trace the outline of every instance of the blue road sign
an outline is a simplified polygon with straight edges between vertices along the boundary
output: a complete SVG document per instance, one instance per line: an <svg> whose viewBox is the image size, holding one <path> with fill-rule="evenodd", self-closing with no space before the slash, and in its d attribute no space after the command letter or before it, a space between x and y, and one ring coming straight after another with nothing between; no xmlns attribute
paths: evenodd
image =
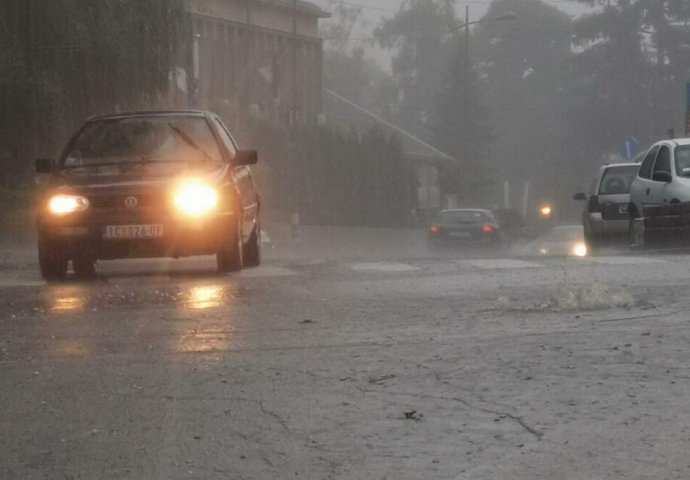
<svg viewBox="0 0 690 480"><path fill-rule="evenodd" d="M638 142L636 138L632 137L628 137L624 139L624 140L620 148L620 155L624 160L629 161L633 159L638 152Z"/></svg>

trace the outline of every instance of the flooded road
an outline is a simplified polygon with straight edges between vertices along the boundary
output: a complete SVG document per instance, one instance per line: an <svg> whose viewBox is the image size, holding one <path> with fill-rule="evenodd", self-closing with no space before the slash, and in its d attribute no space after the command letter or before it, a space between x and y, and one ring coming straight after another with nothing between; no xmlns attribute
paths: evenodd
<svg viewBox="0 0 690 480"><path fill-rule="evenodd" d="M297 243L289 254L276 248L262 267L227 276L216 275L212 257L174 262L145 260L103 263L95 281L46 284L39 280L31 252L6 250L0 280L0 451L0 477L10 479L79 478L233 479L280 478L346 479L687 478L690 417L686 394L690 386L686 286L690 257L675 254L644 256L623 254L580 259L440 256L377 251L378 245L364 251L357 247L331 255L299 256Z"/></svg>

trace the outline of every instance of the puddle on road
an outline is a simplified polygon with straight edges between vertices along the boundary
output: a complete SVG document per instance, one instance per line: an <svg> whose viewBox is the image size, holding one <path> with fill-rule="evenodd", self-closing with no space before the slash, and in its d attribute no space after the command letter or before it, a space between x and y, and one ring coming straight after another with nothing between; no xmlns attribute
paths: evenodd
<svg viewBox="0 0 690 480"><path fill-rule="evenodd" d="M557 286L555 290L538 296L526 295L522 297L511 297L503 296L498 298L495 307L498 310L517 312L541 312L597 311L618 308L633 308L639 304L630 292L620 288L595 283L584 285L570 285L562 284Z"/></svg>

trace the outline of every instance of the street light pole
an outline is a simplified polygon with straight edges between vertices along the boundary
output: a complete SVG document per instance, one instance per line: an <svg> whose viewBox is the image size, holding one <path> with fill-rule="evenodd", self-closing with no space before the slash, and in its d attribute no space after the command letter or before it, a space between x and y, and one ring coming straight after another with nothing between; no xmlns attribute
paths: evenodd
<svg viewBox="0 0 690 480"><path fill-rule="evenodd" d="M470 23L469 14L470 9L469 5L466 5L465 16L465 57L463 95L463 117L465 133L465 140L463 143L463 150L464 162L468 161L470 151L469 146L469 134L468 129L469 123L469 92L470 70L471 66L470 57L470 29L469 27Z"/></svg>

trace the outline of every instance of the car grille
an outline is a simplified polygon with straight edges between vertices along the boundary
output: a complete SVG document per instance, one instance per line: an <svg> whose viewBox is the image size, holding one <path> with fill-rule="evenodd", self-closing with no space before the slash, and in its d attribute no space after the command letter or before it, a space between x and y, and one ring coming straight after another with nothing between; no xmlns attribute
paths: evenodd
<svg viewBox="0 0 690 480"><path fill-rule="evenodd" d="M135 210L141 208L164 208L166 203L164 198L148 194L107 194L105 195L97 195L88 197L92 208L110 210ZM136 207L132 208L127 206L126 201L128 197L133 197L137 199Z"/></svg>

